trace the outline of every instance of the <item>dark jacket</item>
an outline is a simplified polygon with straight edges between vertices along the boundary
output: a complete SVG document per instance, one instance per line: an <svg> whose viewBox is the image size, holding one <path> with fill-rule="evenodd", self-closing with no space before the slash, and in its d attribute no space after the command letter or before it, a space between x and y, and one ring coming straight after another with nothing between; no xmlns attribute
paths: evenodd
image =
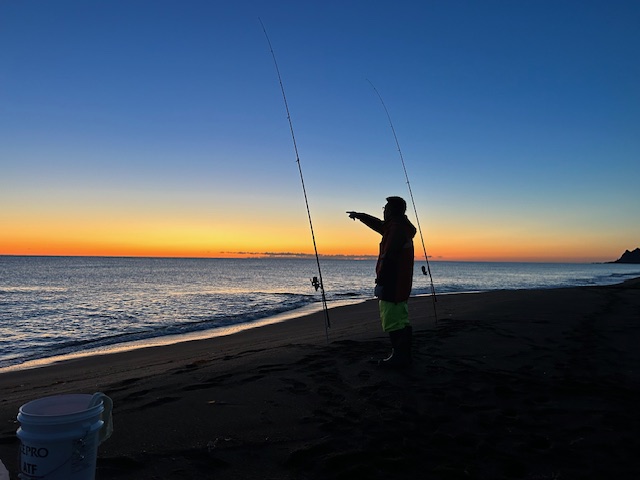
<svg viewBox="0 0 640 480"><path fill-rule="evenodd" d="M408 300L411 292L413 275L414 257L413 237L416 233L416 229L404 214L395 216L384 221L367 214L359 214L358 219L375 231L382 235L379 254L376 267L376 284L383 286L382 293L378 299L391 302L403 302Z"/></svg>

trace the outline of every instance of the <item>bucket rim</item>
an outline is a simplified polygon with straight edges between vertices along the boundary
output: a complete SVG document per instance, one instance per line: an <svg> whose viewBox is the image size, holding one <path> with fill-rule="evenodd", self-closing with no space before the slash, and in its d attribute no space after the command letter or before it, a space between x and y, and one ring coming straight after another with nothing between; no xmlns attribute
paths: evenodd
<svg viewBox="0 0 640 480"><path fill-rule="evenodd" d="M30 401L22 405L19 409L19 416L33 418L50 418L48 419L69 417L86 414L92 416L104 409L103 401L92 407L89 406L93 395L89 394L58 394L39 398ZM56 400L65 400L72 404L77 404L73 410L66 411L62 413L46 413L38 412L36 408L48 405L54 405Z"/></svg>

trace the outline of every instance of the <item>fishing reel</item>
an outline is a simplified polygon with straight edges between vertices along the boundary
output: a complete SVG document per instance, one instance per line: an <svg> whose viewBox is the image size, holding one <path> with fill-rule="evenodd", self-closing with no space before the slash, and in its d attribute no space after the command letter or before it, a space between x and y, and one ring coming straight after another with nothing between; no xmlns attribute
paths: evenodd
<svg viewBox="0 0 640 480"><path fill-rule="evenodd" d="M312 285L315 289L315 291L319 291L317 290L322 286L317 276L315 276L311 279L310 280Z"/></svg>
<svg viewBox="0 0 640 480"><path fill-rule="evenodd" d="M426 268L423 264L421 268L423 275L428 275L428 273Z"/></svg>

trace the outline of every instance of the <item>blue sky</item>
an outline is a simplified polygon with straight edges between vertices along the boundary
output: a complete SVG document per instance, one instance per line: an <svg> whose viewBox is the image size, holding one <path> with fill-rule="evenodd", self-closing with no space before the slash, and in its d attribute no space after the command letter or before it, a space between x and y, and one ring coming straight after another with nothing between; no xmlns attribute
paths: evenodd
<svg viewBox="0 0 640 480"><path fill-rule="evenodd" d="M373 82L389 109L405 160L429 254L438 259L473 260L606 261L640 245L639 207L640 149L640 3L633 1L524 1L324 2L98 1L0 1L0 230L0 253L156 254L214 256L223 252L310 252L312 247L289 128L273 62L259 19L265 24L278 61L289 104L320 253L374 253L377 237L346 218L346 209L379 214L386 195L408 195L403 171L384 110L367 80Z"/></svg>

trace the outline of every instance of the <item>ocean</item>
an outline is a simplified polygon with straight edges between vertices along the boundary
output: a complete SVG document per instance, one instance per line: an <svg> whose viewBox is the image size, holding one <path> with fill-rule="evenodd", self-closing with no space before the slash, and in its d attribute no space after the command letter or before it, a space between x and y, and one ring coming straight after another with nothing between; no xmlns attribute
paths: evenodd
<svg viewBox="0 0 640 480"><path fill-rule="evenodd" d="M34 257L0 256L0 369L29 367L50 361L52 357L78 355L176 341L176 335L209 336L229 333L266 322L278 321L321 309L321 294L312 287L311 278L318 275L316 260L295 258L222 259L132 258L97 257ZM615 284L640 275L640 265L607 264L510 263L456 262L432 261L430 265L436 294L504 289L530 289ZM375 260L325 259L320 262L329 307L372 299ZM413 295L426 295L431 293L429 278L419 270L425 262L416 262Z"/></svg>

